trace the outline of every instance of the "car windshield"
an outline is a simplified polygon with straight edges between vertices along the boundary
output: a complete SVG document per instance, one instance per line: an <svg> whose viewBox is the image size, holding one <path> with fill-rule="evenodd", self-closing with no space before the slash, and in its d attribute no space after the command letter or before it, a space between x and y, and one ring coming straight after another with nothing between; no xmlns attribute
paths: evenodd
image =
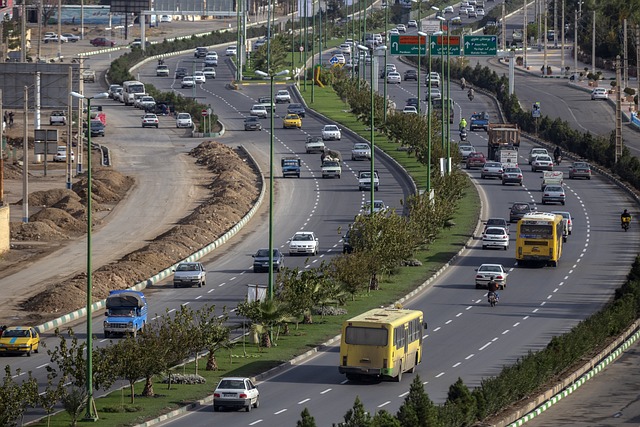
<svg viewBox="0 0 640 427"><path fill-rule="evenodd" d="M257 251L256 257L268 257L269 255L269 250L267 249L261 249ZM273 256L276 257L278 256L278 251L279 250L275 249L273 251Z"/></svg>
<svg viewBox="0 0 640 427"><path fill-rule="evenodd" d="M240 379L236 380L224 379L226 380L222 380L218 386L219 389L237 389L244 390L245 386L244 381Z"/></svg>
<svg viewBox="0 0 640 427"><path fill-rule="evenodd" d="M522 171L518 168L505 168L505 170L503 170L507 173L519 173Z"/></svg>
<svg viewBox="0 0 640 427"><path fill-rule="evenodd" d="M490 228L485 231L485 234L496 235L504 235L505 233L504 229L495 227L496 228Z"/></svg>
<svg viewBox="0 0 640 427"><path fill-rule="evenodd" d="M338 130L336 126L325 126L324 130L327 131L336 131Z"/></svg>
<svg viewBox="0 0 640 427"><path fill-rule="evenodd" d="M177 118L180 119L189 119L190 117L190 115L185 113L180 113Z"/></svg>
<svg viewBox="0 0 640 427"><path fill-rule="evenodd" d="M530 210L530 206L527 204L514 204L512 208L513 211L517 211L522 212Z"/></svg>
<svg viewBox="0 0 640 427"><path fill-rule="evenodd" d="M506 220L502 219L489 219L487 222L487 226L494 225L506 225Z"/></svg>
<svg viewBox="0 0 640 427"><path fill-rule="evenodd" d="M487 162L486 164L485 162L485 167L490 168L500 168L501 166L501 164L499 163L491 163Z"/></svg>
<svg viewBox="0 0 640 427"><path fill-rule="evenodd" d="M182 264L178 265L177 271L198 271L199 269L197 265L197 264L190 263L188 264Z"/></svg>
<svg viewBox="0 0 640 427"><path fill-rule="evenodd" d="M563 191L562 187L554 186L546 186L545 188L545 192L563 192Z"/></svg>
<svg viewBox="0 0 640 427"><path fill-rule="evenodd" d="M481 266L479 270L479 272L485 272L498 273L502 272L502 270L500 266Z"/></svg>
<svg viewBox="0 0 640 427"><path fill-rule="evenodd" d="M10 337L30 337L29 331L27 330L5 330L3 334L2 335L3 338Z"/></svg>
<svg viewBox="0 0 640 427"><path fill-rule="evenodd" d="M293 239L295 241L312 241L313 239L312 235L310 234L296 234Z"/></svg>

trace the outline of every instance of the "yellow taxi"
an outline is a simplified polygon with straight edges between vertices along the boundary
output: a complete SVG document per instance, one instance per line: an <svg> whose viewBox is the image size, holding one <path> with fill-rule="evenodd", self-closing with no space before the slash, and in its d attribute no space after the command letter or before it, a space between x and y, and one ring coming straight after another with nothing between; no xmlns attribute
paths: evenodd
<svg viewBox="0 0 640 427"><path fill-rule="evenodd" d="M39 353L40 338L38 332L33 327L23 326L14 326L5 329L0 337L0 354L25 354L29 357L32 352Z"/></svg>
<svg viewBox="0 0 640 427"><path fill-rule="evenodd" d="M296 114L288 114L284 117L283 122L283 128L287 129L288 128L296 128L300 129L302 125L302 121L300 117Z"/></svg>

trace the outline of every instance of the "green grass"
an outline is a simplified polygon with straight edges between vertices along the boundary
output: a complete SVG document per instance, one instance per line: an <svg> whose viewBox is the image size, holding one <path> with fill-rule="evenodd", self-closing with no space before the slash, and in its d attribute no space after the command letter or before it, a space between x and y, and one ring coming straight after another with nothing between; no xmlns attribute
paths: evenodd
<svg viewBox="0 0 640 427"><path fill-rule="evenodd" d="M380 278L380 290L361 295L346 304L348 314L340 316L313 316L314 323L309 325L290 325L289 335L283 335L281 329L277 335L276 346L269 349L259 349L253 344L241 341L233 349L220 351L217 357L219 371L205 371L206 359L199 359L199 372L207 381L205 385L174 385L168 390L166 384L155 383L154 390L157 396L153 398L140 397L144 383L138 383L135 388L136 398L133 405L129 405L130 397L129 388L116 391L95 401L100 419L93 426L125 426L148 420L203 398L211 394L221 376L255 376L311 349L337 335L344 320L373 307L391 304L421 284L458 252L472 234L478 219L480 207L479 196L470 183L457 211L453 214L453 226L443 230L438 239L430 245L428 249L417 252L415 257L422 262L422 266L400 268L395 275ZM311 104L311 89L308 83L306 92L302 92L310 107L352 129L368 139L369 131L351 115L344 112L348 107L339 100L331 88L315 88L315 101ZM426 182L425 168L404 152L395 150L396 146L378 134L375 142L410 171L417 182ZM65 412L52 417L50 426L69 426L69 419ZM132 406L140 411L136 412L104 412L105 408L124 408ZM174 370L179 373L194 373L195 363L190 363ZM47 426L45 419L36 426Z"/></svg>

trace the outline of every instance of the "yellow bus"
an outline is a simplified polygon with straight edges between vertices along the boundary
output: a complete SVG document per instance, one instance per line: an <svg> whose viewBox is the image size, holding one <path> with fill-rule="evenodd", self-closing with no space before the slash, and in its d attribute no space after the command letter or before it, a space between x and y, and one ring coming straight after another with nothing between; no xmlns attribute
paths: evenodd
<svg viewBox="0 0 640 427"><path fill-rule="evenodd" d="M422 332L426 327L426 323L423 324L423 312L416 310L385 308L377 308L364 313L344 322L342 329L339 372L346 375L347 379L351 380L367 377L373 377L383 379L391 379L400 382L403 372L414 373L416 366L422 361Z"/></svg>
<svg viewBox="0 0 640 427"><path fill-rule="evenodd" d="M544 263L556 267L561 256L562 252L564 225L562 215L540 212L526 213L519 221L517 225L516 244L516 259L519 265L531 262Z"/></svg>

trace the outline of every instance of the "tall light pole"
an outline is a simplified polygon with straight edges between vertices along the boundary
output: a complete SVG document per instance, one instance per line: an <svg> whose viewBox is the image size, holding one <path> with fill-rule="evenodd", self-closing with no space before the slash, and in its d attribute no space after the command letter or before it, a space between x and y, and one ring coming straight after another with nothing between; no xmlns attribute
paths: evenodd
<svg viewBox="0 0 640 427"><path fill-rule="evenodd" d="M283 76L289 74L289 70L284 70L277 73L270 73L259 70L254 71L258 76L270 78L270 97L271 101L270 110L270 144L269 167L269 226L268 233L269 259L268 282L268 298L270 301L273 297L274 288L273 283L273 229L274 177L273 165L274 149L274 105L273 101L274 83L274 77Z"/></svg>
<svg viewBox="0 0 640 427"><path fill-rule="evenodd" d="M442 90L441 97L442 119L441 128L441 142L443 151L446 148L445 143L445 128L446 130L445 121L445 94L443 89L444 79L444 59L443 50L441 46L440 50L441 72L440 86ZM444 33L444 23L446 20L443 16L436 17L441 21L441 31L442 35L439 37L443 37ZM448 32L448 26L447 29Z"/></svg>
<svg viewBox="0 0 640 427"><path fill-rule="evenodd" d="M371 59L370 68L370 79L371 77L370 86L371 99L370 118L370 142L371 146L370 167L370 213L373 215L374 211L375 187L374 182L375 160L374 161L375 141L375 131L374 108L374 95L373 82L374 78L373 63L374 59L373 50L372 48L370 54ZM361 45L356 46L362 55L369 51L368 47Z"/></svg>
<svg viewBox="0 0 640 427"><path fill-rule="evenodd" d="M429 50L428 51L428 69L427 73L428 79L427 109L426 110L428 125L428 133L427 137L428 143L428 149L427 180L426 187L427 185L427 191L429 194L431 187L430 179L431 173L431 106L431 81L430 77L431 69L431 50L430 46L427 46ZM418 34L419 38L429 36L425 33L419 30ZM418 88L420 85L420 76L418 73ZM420 98L418 100L420 105ZM420 50L420 44L419 47Z"/></svg>
<svg viewBox="0 0 640 427"><path fill-rule="evenodd" d="M386 123L387 117L388 104L387 95L387 80L386 75L388 55L387 50L385 48L384 69L385 73L385 77L383 81L384 89L383 93L384 101L384 113L383 111L384 120ZM387 4L385 8L385 46L386 48L389 41L388 30L388 13L389 5ZM419 77L418 79L418 86L419 84Z"/></svg>
<svg viewBox="0 0 640 427"><path fill-rule="evenodd" d="M87 260L86 301L87 321L86 323L87 335L86 341L87 345L86 370L86 390L87 396L85 420L97 420L98 418L93 397L92 364L92 262L92 176L91 153L91 100L108 98L108 93L99 93L91 97L87 97L77 92L71 91L70 95L79 99L85 99L87 103L87 197Z"/></svg>

